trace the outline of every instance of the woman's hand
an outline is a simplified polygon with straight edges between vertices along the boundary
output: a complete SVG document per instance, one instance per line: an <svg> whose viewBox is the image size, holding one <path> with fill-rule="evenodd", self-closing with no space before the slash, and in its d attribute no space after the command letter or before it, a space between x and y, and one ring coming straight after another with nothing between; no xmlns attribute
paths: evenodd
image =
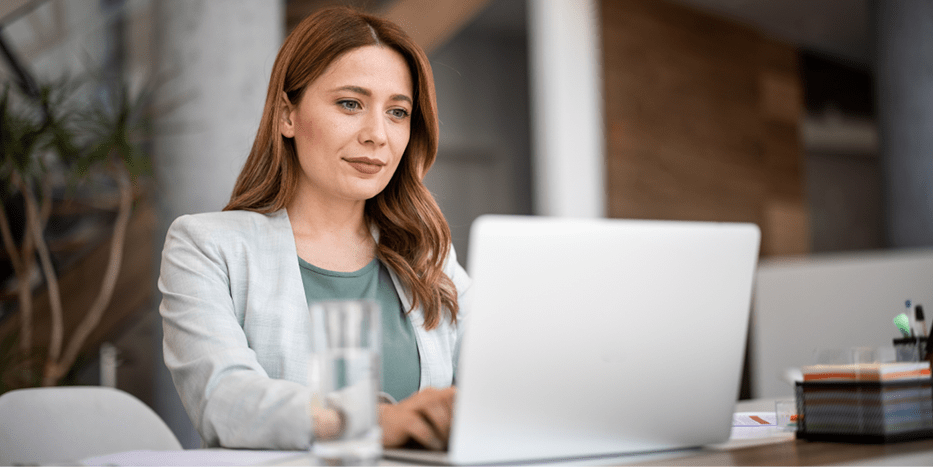
<svg viewBox="0 0 933 467"><path fill-rule="evenodd" d="M427 388L416 393L396 404L381 404L380 409L380 422L383 433L383 445L388 448L399 447L412 440L429 449L438 450L446 449L449 437L452 417L454 396L456 391L455 386L444 389Z"/></svg>

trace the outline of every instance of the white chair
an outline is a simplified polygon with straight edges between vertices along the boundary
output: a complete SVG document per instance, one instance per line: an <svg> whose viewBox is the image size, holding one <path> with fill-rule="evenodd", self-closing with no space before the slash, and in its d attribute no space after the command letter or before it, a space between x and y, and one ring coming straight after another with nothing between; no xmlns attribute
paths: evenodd
<svg viewBox="0 0 933 467"><path fill-rule="evenodd" d="M181 450L182 446L168 427L156 413L132 395L116 389L103 387L78 386L22 389L11 391L0 396L0 465L66 463L74 463L85 458L111 453L134 450Z"/></svg>

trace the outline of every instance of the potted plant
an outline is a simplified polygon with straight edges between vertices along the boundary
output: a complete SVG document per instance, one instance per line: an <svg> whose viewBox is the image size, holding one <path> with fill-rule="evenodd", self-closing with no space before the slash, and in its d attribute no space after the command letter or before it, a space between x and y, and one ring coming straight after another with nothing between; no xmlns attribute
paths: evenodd
<svg viewBox="0 0 933 467"><path fill-rule="evenodd" d="M113 295L122 262L128 225L141 180L149 171L148 157L144 149L147 132L146 117L152 92L144 91L131 96L127 85L122 84L89 98L78 91L101 83L94 79L76 80L67 78L41 85L28 85L32 80L22 79L19 86L4 85L0 97L0 195L4 204L0 214L0 235L15 278L19 329L0 343L0 390L35 385L49 386L59 384L78 359L81 348L98 325ZM66 194L74 194L80 186L85 190L94 184L108 188L102 192L116 193L116 215L112 223L107 264L94 301L84 312L77 326L66 332L56 266L48 247L47 228L52 210L53 188L67 187ZM48 348L35 349L33 289L37 282L44 285L48 295L51 316ZM18 218L7 213L21 213Z"/></svg>

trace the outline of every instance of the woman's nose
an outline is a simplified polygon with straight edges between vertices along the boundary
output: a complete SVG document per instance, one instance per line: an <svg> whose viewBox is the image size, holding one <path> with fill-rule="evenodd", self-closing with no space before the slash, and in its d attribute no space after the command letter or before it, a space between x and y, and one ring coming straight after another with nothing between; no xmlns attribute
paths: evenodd
<svg viewBox="0 0 933 467"><path fill-rule="evenodd" d="M386 144L387 140L385 119L380 112L369 112L364 118L364 123L360 133L360 139L363 144L371 143L380 146Z"/></svg>

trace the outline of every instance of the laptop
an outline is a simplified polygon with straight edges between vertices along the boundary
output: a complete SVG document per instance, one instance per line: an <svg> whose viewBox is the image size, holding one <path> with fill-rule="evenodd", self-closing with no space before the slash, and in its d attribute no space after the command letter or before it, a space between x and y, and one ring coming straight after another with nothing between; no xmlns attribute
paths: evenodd
<svg viewBox="0 0 933 467"><path fill-rule="evenodd" d="M675 450L723 442L728 439L742 371L754 271L757 265L760 231L754 224L486 215L477 219L471 227L468 267L473 283L463 307L469 310L457 370L457 393L448 451L386 450L385 458L443 464L480 464L529 462Z"/></svg>

